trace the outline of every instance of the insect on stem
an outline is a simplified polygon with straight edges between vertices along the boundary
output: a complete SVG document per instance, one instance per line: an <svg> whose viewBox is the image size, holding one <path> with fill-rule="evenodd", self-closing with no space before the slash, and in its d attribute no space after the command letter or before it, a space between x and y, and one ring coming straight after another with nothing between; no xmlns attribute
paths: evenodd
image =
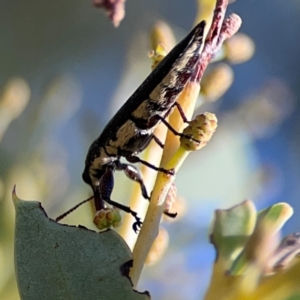
<svg viewBox="0 0 300 300"><path fill-rule="evenodd" d="M104 202L113 205L130 214L134 217L136 221L133 226L135 232L138 230L142 223L136 213L129 208L111 200L110 195L113 189L114 184L113 175L114 171L121 170L131 179L140 184L143 196L147 199L149 198L142 177L136 169L120 162L122 156L129 162L136 163L141 163L157 171L170 175L174 175L174 170L168 170L156 166L139 158L137 155L146 149L153 138L163 148L163 144L153 135L155 129L159 123L163 123L177 136L182 136L182 134L175 131L165 119L172 111L180 94L191 79L198 65L202 50L205 21L202 21L178 44L169 53L151 73L108 123L98 138L93 142L88 151L85 162L85 167L82 176L83 180L91 187L94 193L95 205L98 208L102 208ZM83 203L81 203L61 216L56 219L59 220ZM185 122L189 122L184 117L184 113L177 104L178 109ZM170 216L175 216L175 214L167 214Z"/></svg>

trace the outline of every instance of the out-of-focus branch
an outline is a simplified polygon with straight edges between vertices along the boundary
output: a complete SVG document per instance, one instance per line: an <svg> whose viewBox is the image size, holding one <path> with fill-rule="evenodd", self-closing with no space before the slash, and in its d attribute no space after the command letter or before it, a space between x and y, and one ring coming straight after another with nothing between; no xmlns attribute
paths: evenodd
<svg viewBox="0 0 300 300"><path fill-rule="evenodd" d="M118 27L120 23L123 19L125 15L125 0L93 0L93 5L98 8L103 8L106 12L106 13L111 20L115 27Z"/></svg>

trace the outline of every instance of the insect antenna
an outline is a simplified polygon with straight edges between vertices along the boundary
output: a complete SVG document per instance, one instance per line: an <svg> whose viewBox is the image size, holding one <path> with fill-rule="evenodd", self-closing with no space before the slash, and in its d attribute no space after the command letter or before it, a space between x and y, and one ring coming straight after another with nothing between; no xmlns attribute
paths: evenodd
<svg viewBox="0 0 300 300"><path fill-rule="evenodd" d="M84 200L75 206L70 209L66 212L56 218L55 221L58 222L74 211L79 207L85 203L93 199L95 197L93 196L89 197L89 198Z"/></svg>

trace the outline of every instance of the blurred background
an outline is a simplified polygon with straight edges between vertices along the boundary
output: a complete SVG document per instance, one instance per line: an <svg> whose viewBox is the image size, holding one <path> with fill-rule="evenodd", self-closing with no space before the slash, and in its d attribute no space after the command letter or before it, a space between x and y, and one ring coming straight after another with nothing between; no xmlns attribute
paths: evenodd
<svg viewBox="0 0 300 300"><path fill-rule="evenodd" d="M85 157L89 146L112 116L149 73L151 64L147 54L150 49L150 30L156 21L162 20L170 25L178 41L193 27L197 9L197 1L167 1L153 0L127 1L126 6L126 16L116 30L103 11L95 8L89 1L70 0L62 1L15 0L11 1L1 1L0 22L0 83L1 87L0 112L0 299L18 299L14 274L13 255L14 210L11 198L12 187L16 183L18 196L22 199L39 200L50 217L54 218L90 195L90 189L81 180ZM200 112L209 111L217 114L219 121L217 132L206 148L189 156L176 178L178 193L181 197L186 215L177 221L164 225L169 234L169 247L163 259L155 265L145 269L139 290L150 290L153 299L199 299L203 294L208 283L215 252L208 240L209 226L215 209L229 207L246 199L254 200L258 209L277 202L288 202L295 209L295 215L284 228L284 235L299 230L300 158L299 113L300 45L298 35L300 6L297 0L285 2L277 0L253 1L238 0L229 6L228 11L239 14L243 21L241 32L250 37L255 45L255 53L252 59L241 64L229 64L232 83L227 92L216 101L209 101L203 97ZM93 211L88 204L68 217L69 224L83 224L92 228ZM119 174L113 199L126 202L130 196L129 181L123 174Z"/></svg>

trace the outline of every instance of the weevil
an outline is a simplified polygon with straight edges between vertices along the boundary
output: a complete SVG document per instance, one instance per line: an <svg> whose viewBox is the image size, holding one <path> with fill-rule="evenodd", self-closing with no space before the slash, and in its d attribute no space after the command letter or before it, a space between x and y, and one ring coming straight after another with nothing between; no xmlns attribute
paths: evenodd
<svg viewBox="0 0 300 300"><path fill-rule="evenodd" d="M173 175L173 170L167 170L157 167L146 161L140 159L137 155L145 149L153 139L162 147L164 146L153 133L157 125L162 121L175 135L182 136L182 133L176 132L165 119L176 106L182 117L186 121L183 110L176 101L178 97L197 69L202 48L205 21L202 21L178 44L168 54L144 81L134 93L124 104L105 127L99 137L91 144L86 157L84 170L82 176L83 180L92 187L94 195L55 219L59 221L82 204L94 198L95 207L97 211L105 208L105 202L131 214L136 219L133 228L136 233L142 223L136 212L129 207L114 201L110 198L114 185L114 179L113 174L115 170L122 170L131 179L139 183L144 198L150 199L138 169L134 166L120 161L121 157L132 163L141 163L157 171ZM177 214L165 213L174 218Z"/></svg>
<svg viewBox="0 0 300 300"><path fill-rule="evenodd" d="M205 25L203 20L178 44L171 51L151 73L108 123L98 138L93 142L88 151L82 176L83 180L93 188L95 205L97 210L104 208L104 201L122 210L131 214L136 220L132 227L136 231L141 225L141 221L137 214L128 207L112 200L110 197L114 184L113 171L122 169L129 178L140 183L142 194L146 199L150 199L138 170L132 165L120 161L121 156L131 163L141 163L155 170L167 173L172 174L172 170L166 170L155 166L145 161L140 159L137 155L147 147L152 139L156 141L160 146L163 146L153 133L157 125L162 122L177 135L180 135L165 120L176 105L181 113L182 113L176 102L179 95L192 76L197 66L199 59L203 41L203 33Z"/></svg>

